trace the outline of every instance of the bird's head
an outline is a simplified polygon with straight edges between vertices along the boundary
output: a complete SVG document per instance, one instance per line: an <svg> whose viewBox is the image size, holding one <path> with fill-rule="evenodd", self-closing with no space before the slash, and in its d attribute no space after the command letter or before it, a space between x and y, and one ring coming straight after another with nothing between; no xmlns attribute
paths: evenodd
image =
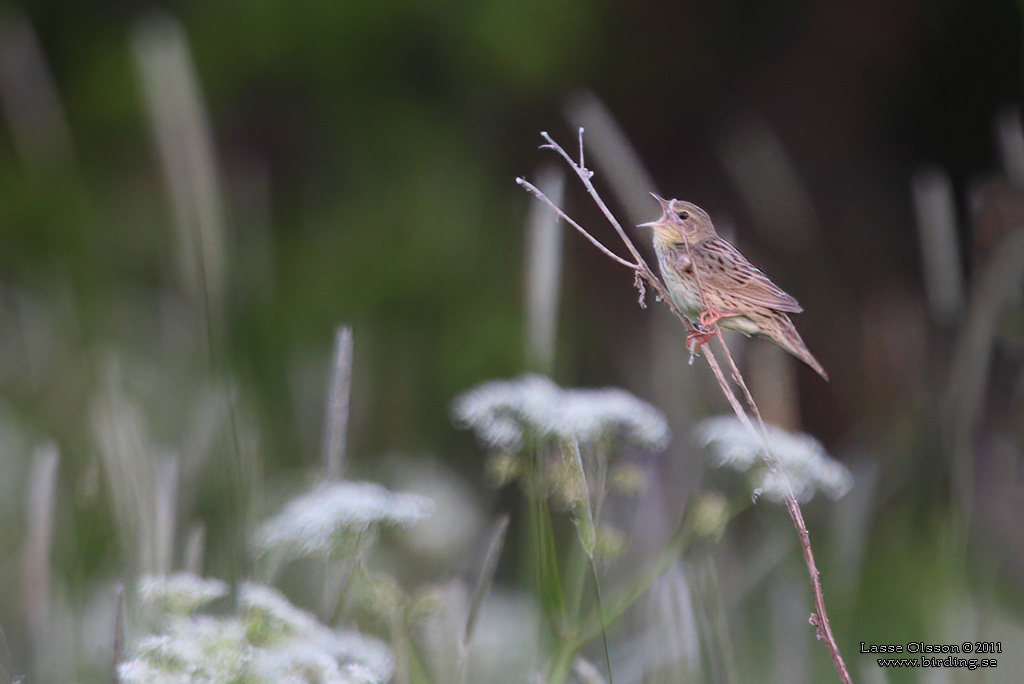
<svg viewBox="0 0 1024 684"><path fill-rule="evenodd" d="M654 230L655 236L667 242L681 242L684 236L691 244L699 243L716 235L715 229L709 216L704 210L694 204L676 199L666 200L654 193L650 193L658 201L662 209L662 215L658 220L641 224L637 227L649 227Z"/></svg>

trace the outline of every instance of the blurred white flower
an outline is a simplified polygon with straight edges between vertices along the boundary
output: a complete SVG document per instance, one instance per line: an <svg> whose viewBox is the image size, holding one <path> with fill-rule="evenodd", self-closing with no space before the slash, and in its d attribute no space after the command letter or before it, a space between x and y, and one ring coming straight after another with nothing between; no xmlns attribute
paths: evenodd
<svg viewBox="0 0 1024 684"><path fill-rule="evenodd" d="M168 684L175 683L244 681L248 684L312 683L323 684L382 684L392 679L393 661L390 649L382 642L352 631L335 631L317 621L311 614L296 607L275 589L246 582L240 588L241 617L170 615L160 633L142 637L132 650L132 659L118 665L120 682Z"/></svg>
<svg viewBox="0 0 1024 684"><path fill-rule="evenodd" d="M260 652L256 658L253 669L263 681L285 684L301 684L314 682L318 684L355 684L356 680L343 673L337 661L323 650L299 640L294 640L283 647Z"/></svg>
<svg viewBox="0 0 1024 684"><path fill-rule="evenodd" d="M272 635L281 638L295 636L317 636L320 630L331 631L323 625L310 613L295 606L279 591L271 587L246 581L239 589L239 603L243 616L250 624L249 630L251 635L254 630L251 623L254 619L260 622L260 634Z"/></svg>
<svg viewBox="0 0 1024 684"><path fill-rule="evenodd" d="M435 504L429 499L419 495L394 493L375 483L339 481L321 485L289 502L281 513L261 525L255 536L256 545L262 551L279 548L297 555L321 555L337 548L346 534L359 534L376 525L395 525L405 527L432 514Z"/></svg>
<svg viewBox="0 0 1024 684"><path fill-rule="evenodd" d="M777 468L753 468L757 465L764 465L761 455L763 450L761 440L744 427L737 418L729 416L721 416L703 420L695 427L695 433L703 445L710 447L715 458L715 467L728 466L740 472L750 472L756 490L773 501L782 502L788 493L787 482L799 502L809 501L818 490L833 500L846 494L853 485L853 477L845 466L828 455L821 443L806 433L790 433L772 425L766 425L768 447L777 464Z"/></svg>
<svg viewBox="0 0 1024 684"><path fill-rule="evenodd" d="M390 680L394 665L390 648L382 642L354 631L333 630L319 622L314 615L295 606L280 592L268 586L247 582L240 587L239 599L250 638L256 637L258 641L272 643L276 640L286 640L296 639L315 646L342 663L343 670L351 675L355 681L382 682Z"/></svg>
<svg viewBox="0 0 1024 684"><path fill-rule="evenodd" d="M140 578L138 586L139 596L144 605L169 613L189 614L206 604L227 595L228 589L227 584L218 579L204 578L191 573L184 572L169 576L159 576L147 575Z"/></svg>
<svg viewBox="0 0 1024 684"><path fill-rule="evenodd" d="M118 666L121 682L210 682L235 680L247 672L253 649L246 643L244 627L239 621L208 616L178 617L170 621L164 633L141 638L134 651L135 658Z"/></svg>
<svg viewBox="0 0 1024 684"><path fill-rule="evenodd" d="M193 680L191 674L184 672L167 672L153 666L145 658L137 658L118 664L117 670L118 674L118 683L123 684L191 684Z"/></svg>
<svg viewBox="0 0 1024 684"><path fill-rule="evenodd" d="M473 429L479 440L490 447L515 452L523 448L525 440L552 438L577 441L582 445L591 444L605 438L619 436L641 447L656 451L664 449L671 437L666 418L656 408L621 389L562 389L547 377L536 375L526 375L517 379L487 382L457 397L453 406L453 417L458 424Z"/></svg>
<svg viewBox="0 0 1024 684"><path fill-rule="evenodd" d="M324 647L343 664L343 670L352 676L356 681L371 683L391 681L394 668L394 661L391 649L385 642L351 630L334 630L332 641Z"/></svg>

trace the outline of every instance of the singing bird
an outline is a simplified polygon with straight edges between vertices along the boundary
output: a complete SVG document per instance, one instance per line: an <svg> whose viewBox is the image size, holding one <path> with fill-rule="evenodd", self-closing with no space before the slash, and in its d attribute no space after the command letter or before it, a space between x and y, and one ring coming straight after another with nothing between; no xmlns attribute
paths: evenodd
<svg viewBox="0 0 1024 684"><path fill-rule="evenodd" d="M666 200L651 192L661 206L663 213L659 220L639 225L653 229L653 242L663 279L675 305L697 330L688 336L688 346L693 351L711 337L714 324L749 335L765 336L807 364L826 380L830 377L808 349L787 314L801 312L802 308L795 299L777 286L734 247L718 235L708 214L696 205L676 199Z"/></svg>

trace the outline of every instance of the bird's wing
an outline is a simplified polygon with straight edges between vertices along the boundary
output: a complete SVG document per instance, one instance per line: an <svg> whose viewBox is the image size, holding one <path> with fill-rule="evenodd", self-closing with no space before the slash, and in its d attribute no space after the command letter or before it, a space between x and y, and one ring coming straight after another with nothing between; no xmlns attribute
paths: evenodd
<svg viewBox="0 0 1024 684"><path fill-rule="evenodd" d="M705 288L726 292L741 303L753 306L760 306L787 313L799 313L803 310L796 299L777 286L729 243L719 238L711 238L693 249L693 257L702 278L702 283Z"/></svg>

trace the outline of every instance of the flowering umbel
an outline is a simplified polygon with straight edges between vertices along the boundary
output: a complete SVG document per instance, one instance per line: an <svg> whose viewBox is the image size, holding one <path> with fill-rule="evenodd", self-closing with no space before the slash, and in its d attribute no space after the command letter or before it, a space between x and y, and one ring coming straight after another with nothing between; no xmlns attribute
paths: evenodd
<svg viewBox="0 0 1024 684"><path fill-rule="evenodd" d="M782 502L791 488L797 500L807 502L818 490L833 500L847 494L853 483L852 475L845 466L828 455L821 443L806 433L791 433L771 425L766 425L766 442L776 467L756 468L764 463L761 457L764 446L739 420L730 416L708 418L697 425L695 432L704 445L710 448L715 458L714 466L728 466L738 471L750 473L755 491L773 501Z"/></svg>

